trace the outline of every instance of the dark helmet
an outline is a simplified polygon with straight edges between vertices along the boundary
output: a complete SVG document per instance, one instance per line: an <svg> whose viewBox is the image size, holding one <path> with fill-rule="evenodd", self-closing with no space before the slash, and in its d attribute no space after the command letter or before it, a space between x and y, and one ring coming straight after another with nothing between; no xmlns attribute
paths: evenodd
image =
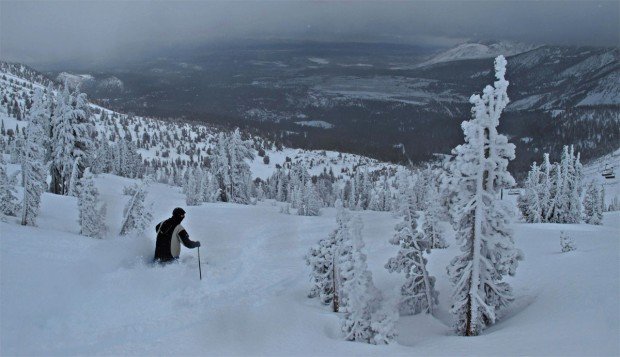
<svg viewBox="0 0 620 357"><path fill-rule="evenodd" d="M178 207L174 209L172 213L173 217L178 217L180 218L185 215L185 211L182 208Z"/></svg>

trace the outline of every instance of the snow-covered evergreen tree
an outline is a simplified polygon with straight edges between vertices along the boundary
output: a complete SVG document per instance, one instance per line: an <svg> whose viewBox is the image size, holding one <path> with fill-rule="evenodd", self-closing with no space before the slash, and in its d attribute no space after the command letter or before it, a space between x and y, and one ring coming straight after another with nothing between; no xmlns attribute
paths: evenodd
<svg viewBox="0 0 620 357"><path fill-rule="evenodd" d="M600 193L593 181L588 186L587 190L585 194L583 205L585 218L585 222L589 224L601 225L603 216L602 211L601 198Z"/></svg>
<svg viewBox="0 0 620 357"><path fill-rule="evenodd" d="M245 160L254 158L250 142L242 140L239 129L236 129L231 135L228 144L228 150L231 185L231 193L230 191L231 202L246 204L250 203L250 196L251 174L249 165Z"/></svg>
<svg viewBox="0 0 620 357"><path fill-rule="evenodd" d="M524 193L519 196L518 201L518 205L525 220L529 223L538 223L542 222L543 215L543 211L541 203L541 183L540 185L541 174L536 162L534 162L525 182L525 188Z"/></svg>
<svg viewBox="0 0 620 357"><path fill-rule="evenodd" d="M574 154L574 147L571 145L570 151L572 162L571 169L571 176L569 181L570 185L569 200L570 205L568 215L570 218L570 223L577 223L581 222L582 214L582 202L583 178L583 167L580 161L580 153Z"/></svg>
<svg viewBox="0 0 620 357"><path fill-rule="evenodd" d="M53 115L52 130L52 162L51 166L52 182L50 188L53 193L63 194L67 194L69 190L70 178L75 160L80 157L80 171L82 170L82 166L87 165L90 152L93 145L90 134L93 130L93 126L91 120L91 114L85 94L81 93L70 93L66 84L64 90L57 93L56 104Z"/></svg>
<svg viewBox="0 0 620 357"><path fill-rule="evenodd" d="M189 206L194 206L199 205L202 201L203 194L201 191L201 186L200 182L203 176L201 170L196 169L192 170L188 169L189 173L184 189L186 197L186 204Z"/></svg>
<svg viewBox="0 0 620 357"><path fill-rule="evenodd" d="M22 161L24 149L25 141L20 131L16 130L15 137L11 145L10 158L10 163L15 164L20 164Z"/></svg>
<svg viewBox="0 0 620 357"><path fill-rule="evenodd" d="M452 312L454 319L454 327L457 334L471 336L478 335L485 327L496 322L497 312L506 306L513 300L511 286L503 280L505 274L513 275L522 256L521 252L514 247L513 237L508 225L512 215L507 206L499 199L500 189L514 186L514 180L507 170L508 162L514 158L514 145L508 143L506 136L499 134L497 128L502 111L508 103L507 91L508 83L505 79L506 61L502 55L495 59L495 75L497 79L493 86L486 86L482 96L474 95L469 99L473 106L471 119L462 123L462 127L465 137L465 143L456 147L453 151L454 159L449 166L448 185L454 193L452 205L456 232L456 240L460 246L461 254L454 258L448 267L448 274L454 286Z"/></svg>
<svg viewBox="0 0 620 357"><path fill-rule="evenodd" d="M16 216L20 209L20 206L17 200L16 191L7 175L6 166L4 159L4 155L0 154L0 209L2 214L10 216Z"/></svg>
<svg viewBox="0 0 620 357"><path fill-rule="evenodd" d="M70 196L77 197L79 193L78 194L79 176L79 163L80 157L76 157L74 161L69 181L69 186L68 195Z"/></svg>
<svg viewBox="0 0 620 357"><path fill-rule="evenodd" d="M392 195L389 182L386 174L383 178L379 191L378 202L379 200L379 206L382 211L390 211L392 208Z"/></svg>
<svg viewBox="0 0 620 357"><path fill-rule="evenodd" d="M123 236L142 232L152 220L152 216L151 209L145 205L145 201L147 193L146 188L146 184L143 180L136 188L135 192L126 205L123 212L124 216L120 232Z"/></svg>
<svg viewBox="0 0 620 357"><path fill-rule="evenodd" d="M216 177L208 171L205 175L208 181L207 187L205 193L204 191L206 202L216 202L221 199L222 193Z"/></svg>
<svg viewBox="0 0 620 357"><path fill-rule="evenodd" d="M427 261L423 254L430 252L431 242L418 228L418 213L414 210L416 202L412 192L408 192L408 200L401 200L401 208L404 219L395 226L396 232L390 240L391 244L399 246L399 250L396 256L389 259L385 267L390 272L405 272L405 282L401 289L401 300L399 306L399 310L402 315L410 315L422 312L432 314L438 298L438 294L434 288L435 278L430 275L426 267Z"/></svg>
<svg viewBox="0 0 620 357"><path fill-rule="evenodd" d="M569 252L577 249L573 239L568 234L561 230L560 235L560 243L562 253Z"/></svg>
<svg viewBox="0 0 620 357"><path fill-rule="evenodd" d="M371 210L376 211L380 211L382 210L379 201L380 203L379 193L376 189L372 189L371 196L368 209Z"/></svg>
<svg viewBox="0 0 620 357"><path fill-rule="evenodd" d="M424 217L422 229L424 235L430 242L430 249L440 249L447 248L448 244L445 239L444 235L444 231L440 224L442 212L442 208L440 207L439 194L436 187L430 186L426 195L427 200L423 207Z"/></svg>
<svg viewBox="0 0 620 357"><path fill-rule="evenodd" d="M372 314L370 328L372 332L372 337L370 341L371 344L382 345L391 343L397 336L397 332L395 326L399 318L398 305L391 300L386 300L384 299L381 304L380 308Z"/></svg>
<svg viewBox="0 0 620 357"><path fill-rule="evenodd" d="M22 215L21 224L26 225L35 226L40 207L41 197L46 187L47 170L44 162L45 158L45 145L46 141L45 128L45 123L49 118L48 105L41 89L37 88L35 91L33 104L30 111L29 122L22 166L22 170L24 179L24 196L22 202Z"/></svg>
<svg viewBox="0 0 620 357"><path fill-rule="evenodd" d="M553 211L553 188L552 164L550 163L549 154L545 152L543 162L540 169L539 201L541 216L541 222L545 223L549 222L551 216Z"/></svg>
<svg viewBox="0 0 620 357"><path fill-rule="evenodd" d="M211 156L211 170L217 181L222 194L221 200L228 202L232 202L246 204L250 204L250 196L251 174L249 166L245 159L253 159L254 155L249 141L243 141L240 133L237 128L232 134L228 135L220 133L213 148Z"/></svg>
<svg viewBox="0 0 620 357"><path fill-rule="evenodd" d="M300 187L300 193L301 199L299 203L298 211L298 215L311 216L316 216L320 215L321 203L317 194L312 180L308 180L304 188Z"/></svg>
<svg viewBox="0 0 620 357"><path fill-rule="evenodd" d="M305 257L306 263L311 269L311 280L313 285L307 296L311 298L318 297L323 304L327 305L332 303L334 296L334 282L335 272L333 268L334 256L336 249L336 237L337 231L331 231L328 236L320 240L317 245L312 247Z"/></svg>
<svg viewBox="0 0 620 357"><path fill-rule="evenodd" d="M260 201L264 201L266 196L265 189L265 187L262 180L260 183L259 181L257 188L256 187L257 193L257 200Z"/></svg>
<svg viewBox="0 0 620 357"><path fill-rule="evenodd" d="M341 283L341 310L345 312L340 325L346 340L371 343L376 334L371 327L373 314L378 310L381 297L379 290L375 287L372 281L372 275L368 269L366 261L366 255L361 251L364 246L361 234L363 226L360 216L356 216L352 221L349 239L341 242L338 259L338 277Z"/></svg>
<svg viewBox="0 0 620 357"><path fill-rule="evenodd" d="M410 180L411 172L410 170L399 166L396 176L396 180L397 190L393 204L394 210L396 214L401 216L405 214L404 210L409 206L408 199L411 188L411 184Z"/></svg>
<svg viewBox="0 0 620 357"><path fill-rule="evenodd" d="M548 155L545 155L541 176L542 177L539 190L539 199L542 209L541 222L566 223L577 223L581 221L581 215L582 207L581 203L583 172L579 154L575 155L573 147L564 146L562 151L561 162L554 165L549 170Z"/></svg>
<svg viewBox="0 0 620 357"><path fill-rule="evenodd" d="M106 229L105 226L105 206L100 207L99 198L99 193L94 184L93 176L87 167L78 187L78 203L79 213L80 233L83 235L94 238L103 238Z"/></svg>

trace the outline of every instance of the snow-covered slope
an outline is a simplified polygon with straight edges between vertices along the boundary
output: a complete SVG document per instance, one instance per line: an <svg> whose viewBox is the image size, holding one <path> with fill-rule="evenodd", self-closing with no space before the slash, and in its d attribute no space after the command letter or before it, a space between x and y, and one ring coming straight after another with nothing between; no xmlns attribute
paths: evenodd
<svg viewBox="0 0 620 357"><path fill-rule="evenodd" d="M529 51L537 47L536 45L504 41L498 41L500 42L480 43L463 43L436 55L430 59L420 64L420 66L425 66L438 63L469 59L492 58L499 55L510 56Z"/></svg>
<svg viewBox="0 0 620 357"><path fill-rule="evenodd" d="M429 271L436 276L440 303L435 317L419 315L401 318L397 326L399 336L396 343L384 347L343 341L339 331L339 316L306 295L310 286L302 255L335 226L334 209L325 209L320 217L305 217L279 214L279 208L268 202L252 206L219 203L188 207L184 224L192 238L200 241L203 279L199 281L196 251L183 249L179 263L163 267L150 266L154 233L140 238L117 238L121 212L127 196L122 196L122 187L132 180L103 174L95 182L108 206L109 238L100 241L78 235L76 199L44 193L39 227L22 227L12 218L0 224L0 355L257 355L282 356L493 355L619 355L620 283L616 273L620 270L620 213L605 214L605 226L540 224L514 224L516 244L526 254L511 282L516 299L500 322L477 337L457 337L451 332L449 314L451 288L444 269L459 248L449 236L450 249L433 251L429 257ZM403 277L388 273L383 266L398 248L388 243L396 221L389 213L363 212L365 251L377 287L388 297L397 293ZM154 183L150 188L147 200L154 203L154 220L166 219L173 207L184 205L184 196L175 188ZM565 231L576 240L577 251L560 254L559 230Z"/></svg>

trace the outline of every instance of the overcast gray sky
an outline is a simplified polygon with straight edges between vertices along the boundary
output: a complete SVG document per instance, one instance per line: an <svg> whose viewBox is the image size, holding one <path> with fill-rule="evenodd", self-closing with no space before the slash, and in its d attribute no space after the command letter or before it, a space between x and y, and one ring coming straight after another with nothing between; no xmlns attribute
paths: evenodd
<svg viewBox="0 0 620 357"><path fill-rule="evenodd" d="M121 53L133 52L174 44L256 38L308 39L347 41L375 41L419 44L450 45L470 39L503 39L537 43L619 46L620 20L620 1L472 1L348 2L258 1L251 2L119 1L0 1L0 59L31 63L70 60L89 60L114 57Z"/></svg>

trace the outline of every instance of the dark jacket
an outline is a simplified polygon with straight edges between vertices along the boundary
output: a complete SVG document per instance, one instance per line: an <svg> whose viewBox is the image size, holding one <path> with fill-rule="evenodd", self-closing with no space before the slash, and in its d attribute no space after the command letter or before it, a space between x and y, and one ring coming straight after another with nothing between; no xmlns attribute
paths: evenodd
<svg viewBox="0 0 620 357"><path fill-rule="evenodd" d="M191 241L188 234L181 224L182 218L174 216L156 225L157 238L154 259L155 261L166 262L174 260L178 258L180 253L180 242L186 247L191 249L199 246L198 242Z"/></svg>

